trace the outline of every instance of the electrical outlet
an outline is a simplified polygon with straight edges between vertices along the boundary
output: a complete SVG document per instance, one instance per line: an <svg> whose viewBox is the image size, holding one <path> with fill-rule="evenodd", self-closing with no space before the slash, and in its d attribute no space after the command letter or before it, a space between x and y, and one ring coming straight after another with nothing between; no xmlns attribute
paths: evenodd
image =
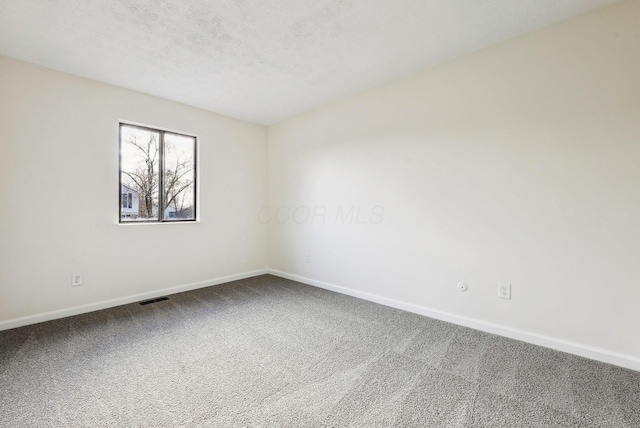
<svg viewBox="0 0 640 428"><path fill-rule="evenodd" d="M311 261L311 257L309 252L308 252L306 253L305 254L305 263L310 263Z"/></svg>
<svg viewBox="0 0 640 428"><path fill-rule="evenodd" d="M500 298L507 299L511 299L511 284L507 283L499 283L499 287L498 296Z"/></svg>
<svg viewBox="0 0 640 428"><path fill-rule="evenodd" d="M74 273L76 274L72 274L72 278L71 285L74 286L80 286L83 284L83 280L82 273Z"/></svg>

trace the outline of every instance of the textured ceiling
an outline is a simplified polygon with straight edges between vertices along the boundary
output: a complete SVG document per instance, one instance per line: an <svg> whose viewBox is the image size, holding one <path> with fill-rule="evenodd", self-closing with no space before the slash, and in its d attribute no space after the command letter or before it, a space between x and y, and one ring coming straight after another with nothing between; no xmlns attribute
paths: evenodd
<svg viewBox="0 0 640 428"><path fill-rule="evenodd" d="M610 0L179 0L0 0L0 54L262 124L270 124L361 90L419 70L423 68L602 6L618 2Z"/></svg>

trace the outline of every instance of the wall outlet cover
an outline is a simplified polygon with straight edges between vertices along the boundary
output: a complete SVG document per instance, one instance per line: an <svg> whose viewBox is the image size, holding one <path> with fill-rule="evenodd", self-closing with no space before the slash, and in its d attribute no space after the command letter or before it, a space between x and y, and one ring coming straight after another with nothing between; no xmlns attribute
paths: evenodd
<svg viewBox="0 0 640 428"><path fill-rule="evenodd" d="M507 283L499 283L499 286L498 297L505 299L511 299L511 284Z"/></svg>
<svg viewBox="0 0 640 428"><path fill-rule="evenodd" d="M83 280L82 273L74 273L76 274L72 274L72 280L71 285L74 286L80 286L83 284Z"/></svg>

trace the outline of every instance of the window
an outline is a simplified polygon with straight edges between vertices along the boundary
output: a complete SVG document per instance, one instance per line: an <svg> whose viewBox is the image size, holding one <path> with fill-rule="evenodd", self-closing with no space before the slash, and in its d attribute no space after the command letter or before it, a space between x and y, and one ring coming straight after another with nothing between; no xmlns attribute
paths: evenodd
<svg viewBox="0 0 640 428"><path fill-rule="evenodd" d="M132 207L133 197L133 193L127 193L121 192L122 202L122 208L125 209L129 208L130 210ZM122 190L122 185L121 188Z"/></svg>
<svg viewBox="0 0 640 428"><path fill-rule="evenodd" d="M120 124L120 223L195 221L196 212L196 137L134 125Z"/></svg>

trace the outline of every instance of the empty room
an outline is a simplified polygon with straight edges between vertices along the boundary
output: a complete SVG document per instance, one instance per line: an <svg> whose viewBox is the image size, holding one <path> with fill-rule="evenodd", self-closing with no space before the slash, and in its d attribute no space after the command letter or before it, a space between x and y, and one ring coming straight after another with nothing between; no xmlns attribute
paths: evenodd
<svg viewBox="0 0 640 428"><path fill-rule="evenodd" d="M640 428L640 0L182 0L0 0L0 427L545 427Z"/></svg>

